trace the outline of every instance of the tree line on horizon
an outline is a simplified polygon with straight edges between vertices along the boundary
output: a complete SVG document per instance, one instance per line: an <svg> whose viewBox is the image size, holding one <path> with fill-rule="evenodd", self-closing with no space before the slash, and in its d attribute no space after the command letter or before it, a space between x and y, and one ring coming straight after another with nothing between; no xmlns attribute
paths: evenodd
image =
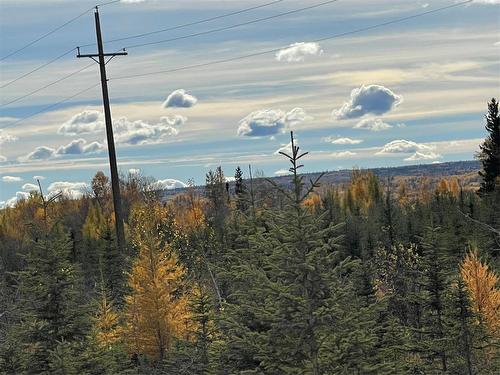
<svg viewBox="0 0 500 375"><path fill-rule="evenodd" d="M416 192L402 182L399 186L380 180L370 171L352 170L351 181L345 186L321 186L321 177L307 182L299 172L308 155L292 142L291 150L282 154L290 168L291 189L263 179L245 179L240 167L236 169L234 186L229 190L221 167L207 174L203 195L191 188L165 202L150 188L151 180L134 173L121 180L127 243L125 252L118 251L114 231L114 218L109 179L99 171L92 180L92 192L78 199L64 197L48 202L38 193L0 212L0 374L209 374L331 375L336 374L499 374L500 370L500 121L496 99L489 101L486 117L487 136L476 157L481 163L481 185L477 192L463 187L457 178L443 178L435 188L423 183Z"/></svg>

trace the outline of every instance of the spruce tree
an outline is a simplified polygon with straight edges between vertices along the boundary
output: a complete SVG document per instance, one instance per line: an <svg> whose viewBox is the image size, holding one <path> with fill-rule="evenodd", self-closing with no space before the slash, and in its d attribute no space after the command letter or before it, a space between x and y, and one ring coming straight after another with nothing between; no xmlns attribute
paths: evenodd
<svg viewBox="0 0 500 375"><path fill-rule="evenodd" d="M479 173L482 178L481 187L480 185L479 193L483 194L490 193L495 190L499 183L498 178L500 178L500 126L499 103L494 97L488 104L488 112L485 116L486 120L485 128L488 133L487 137L480 147L477 157L480 161L482 165L482 169Z"/></svg>
<svg viewBox="0 0 500 375"><path fill-rule="evenodd" d="M376 336L374 315L356 294L352 275L357 265L349 259L341 260L336 250L339 246L338 226L321 229L323 218L315 215L303 205L304 200L318 185L318 178L306 189L303 177L299 176L300 159L308 153L300 153L292 135L292 154L284 154L292 165L290 170L293 174L292 191L287 191L275 185L286 198L286 205L283 210L266 212L262 228L257 227L248 240L248 248L242 249L231 270L234 282L223 311L221 326L226 341L220 353L220 373L304 374L352 373L375 374L380 368L375 353Z"/></svg>
<svg viewBox="0 0 500 375"><path fill-rule="evenodd" d="M240 167L238 165L235 172L235 187L234 191L236 198L236 207L241 211L245 211L248 205L247 190L243 178L243 173Z"/></svg>
<svg viewBox="0 0 500 375"><path fill-rule="evenodd" d="M22 298L22 311L20 323L12 328L12 333L17 346L17 353L16 373L65 373L70 374L77 373L79 353L84 346L84 342L89 326L84 299L82 299L80 278L76 269L68 260L70 248L70 243L67 236L56 233L52 233L35 242L27 257L27 264L25 269L19 272L20 284L20 291Z"/></svg>

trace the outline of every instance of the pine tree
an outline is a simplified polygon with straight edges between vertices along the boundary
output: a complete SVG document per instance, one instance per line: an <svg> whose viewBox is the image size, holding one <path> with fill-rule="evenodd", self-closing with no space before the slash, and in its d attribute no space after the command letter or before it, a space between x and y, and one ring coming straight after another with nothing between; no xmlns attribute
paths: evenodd
<svg viewBox="0 0 500 375"><path fill-rule="evenodd" d="M486 119L486 123L485 128L488 133L487 137L480 147L477 157L480 161L482 165L482 169L479 173L483 180L478 193L484 194L489 193L495 190L499 183L498 179L500 178L500 126L499 103L494 97L488 104L488 112L485 117Z"/></svg>

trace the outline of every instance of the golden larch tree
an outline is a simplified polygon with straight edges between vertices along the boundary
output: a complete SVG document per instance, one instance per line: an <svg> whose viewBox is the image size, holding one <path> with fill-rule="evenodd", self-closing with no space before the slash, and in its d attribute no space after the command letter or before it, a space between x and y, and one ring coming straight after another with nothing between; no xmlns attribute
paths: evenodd
<svg viewBox="0 0 500 375"><path fill-rule="evenodd" d="M125 298L126 305L125 312L126 327L125 332L125 339L131 353L145 355L154 360L161 361L169 350L176 338L187 338L192 329L192 320L189 305L187 286L184 280L185 270L179 263L177 254L157 236L155 220L147 220L147 212L140 230L134 234L134 243L139 252L138 257L133 263L129 278L129 286L132 293ZM151 213L158 211L143 208Z"/></svg>
<svg viewBox="0 0 500 375"><path fill-rule="evenodd" d="M460 266L460 270L462 278L470 295L473 309L486 324L493 335L498 336L500 333L500 289L498 284L499 280L498 276L490 269L487 264L481 262L478 256L477 249L473 248L467 255Z"/></svg>
<svg viewBox="0 0 500 375"><path fill-rule="evenodd" d="M100 299L97 312L94 321L94 336L97 343L101 348L109 349L121 339L122 331L122 327L120 324L120 319L119 314L115 311L111 302L104 291Z"/></svg>

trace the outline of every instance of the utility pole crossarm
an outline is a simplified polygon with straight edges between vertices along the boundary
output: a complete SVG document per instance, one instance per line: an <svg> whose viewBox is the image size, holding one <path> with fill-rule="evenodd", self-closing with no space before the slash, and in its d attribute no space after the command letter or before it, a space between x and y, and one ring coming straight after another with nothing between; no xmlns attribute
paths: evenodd
<svg viewBox="0 0 500 375"><path fill-rule="evenodd" d="M106 57L110 56L112 57L117 56L121 56L128 55L128 53L126 52L118 52L116 53L103 53L102 56ZM76 57L78 58L82 58L89 57L89 58L98 57L101 55L97 54L80 54L78 53Z"/></svg>
<svg viewBox="0 0 500 375"><path fill-rule="evenodd" d="M125 240L123 216L121 204L120 185L119 177L118 173L116 155L109 98L106 73L106 64L110 60L115 56L120 56L127 55L126 51L111 53L104 53L100 24L98 7L95 8L95 17L96 35L98 50L98 54L80 54L80 50L77 46L77 58L87 57L91 58L99 64L100 70L102 93L105 122L109 158L111 175L111 182L115 219L117 245L120 251L124 253L125 247ZM104 58L109 56L111 58L106 62Z"/></svg>

